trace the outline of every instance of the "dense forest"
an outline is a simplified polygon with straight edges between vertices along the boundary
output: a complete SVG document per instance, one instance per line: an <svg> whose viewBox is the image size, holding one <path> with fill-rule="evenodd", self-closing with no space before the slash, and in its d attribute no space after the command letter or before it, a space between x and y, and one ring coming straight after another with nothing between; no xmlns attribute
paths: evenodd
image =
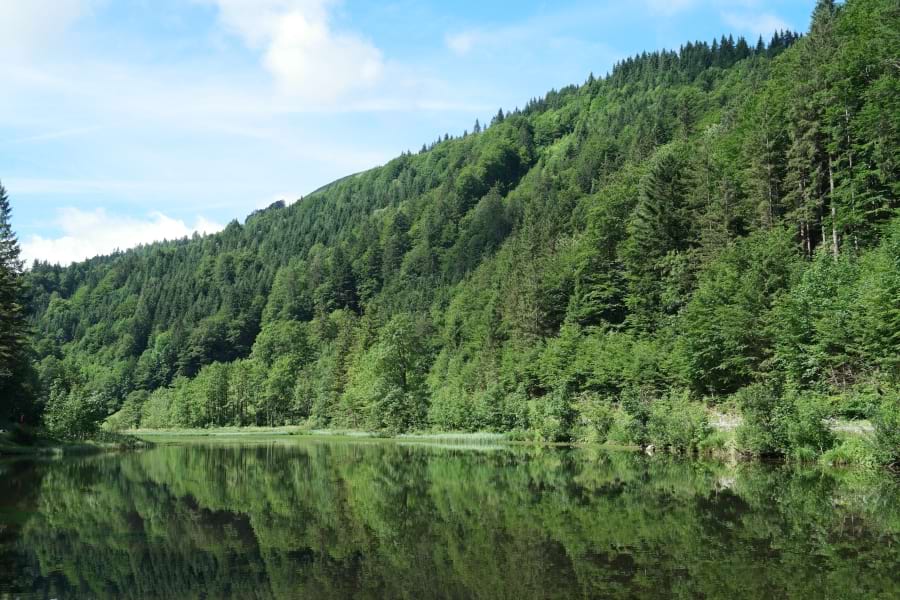
<svg viewBox="0 0 900 600"><path fill-rule="evenodd" d="M447 136L374 169L336 181L288 206L279 202L214 235L154 244L64 267L36 262L24 277L32 333L30 373L0 372L12 418L39 419L56 435L88 436L102 424L119 429L301 423L313 426L403 431L428 429L513 431L547 440L608 440L689 450L710 442L709 407L727 407L744 415L737 442L746 453L808 456L828 451L836 442L826 423L829 417L871 418L880 461L900 461L900 42L900 7L895 0L818 1L807 34L779 32L769 41L727 37L629 58L603 76L547 94L459 136ZM7 361L8 334L3 330L0 359Z"/></svg>

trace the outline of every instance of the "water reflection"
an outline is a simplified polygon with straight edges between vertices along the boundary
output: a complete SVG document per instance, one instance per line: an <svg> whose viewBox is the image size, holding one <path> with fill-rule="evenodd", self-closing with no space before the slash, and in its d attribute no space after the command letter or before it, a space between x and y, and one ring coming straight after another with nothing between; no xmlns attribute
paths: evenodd
<svg viewBox="0 0 900 600"><path fill-rule="evenodd" d="M166 446L139 453L37 464L20 462L0 465L3 497L0 501L0 597L171 598L679 598L900 598L900 491L896 481L882 475L676 461L620 452L516 448L481 452L388 443L333 443L309 440L292 444Z"/></svg>

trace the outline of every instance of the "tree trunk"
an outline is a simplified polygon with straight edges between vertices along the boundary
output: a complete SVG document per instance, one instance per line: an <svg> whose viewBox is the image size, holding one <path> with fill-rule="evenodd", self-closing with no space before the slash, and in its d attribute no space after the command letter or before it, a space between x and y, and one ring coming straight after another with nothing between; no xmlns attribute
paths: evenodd
<svg viewBox="0 0 900 600"><path fill-rule="evenodd" d="M771 149L772 145L769 134L768 126L766 126L765 135L765 148L767 180L768 202L768 217L769 221L768 226L773 228L775 221L775 217L773 179L773 167L771 153ZM768 108L766 108L766 125L768 125Z"/></svg>
<svg viewBox="0 0 900 600"><path fill-rule="evenodd" d="M800 235L801 241L801 246L805 255L808 259L810 256L810 247L808 229L807 223L805 219L801 219L799 226Z"/></svg>
<svg viewBox="0 0 900 600"><path fill-rule="evenodd" d="M829 157L829 170L830 200L831 222L832 232L833 254L834 259L838 261L839 255L839 241L837 227L837 211L835 193L835 187L833 169L833 160L830 154Z"/></svg>
<svg viewBox="0 0 900 600"><path fill-rule="evenodd" d="M802 182L798 182L799 194L798 205L799 203L798 211L800 214L800 229L801 245L807 258L810 258L812 253L811 250L812 249L808 224L805 213L806 213L805 198L803 185Z"/></svg>

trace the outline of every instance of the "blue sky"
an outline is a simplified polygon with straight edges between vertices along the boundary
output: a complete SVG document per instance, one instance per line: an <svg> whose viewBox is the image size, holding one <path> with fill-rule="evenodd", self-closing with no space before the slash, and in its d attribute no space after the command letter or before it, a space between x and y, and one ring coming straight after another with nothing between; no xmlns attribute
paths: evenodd
<svg viewBox="0 0 900 600"><path fill-rule="evenodd" d="M448 132L457 134L503 109L513 108L551 89L583 81L589 73L604 74L620 59L647 49L676 48L683 42L731 33L754 39L783 27L804 31L815 0L651 0L575 2L475 2L316 0L0 0L0 180L9 192L25 256L64 263L140 243L215 229L277 199L293 200L340 176L375 166Z"/></svg>

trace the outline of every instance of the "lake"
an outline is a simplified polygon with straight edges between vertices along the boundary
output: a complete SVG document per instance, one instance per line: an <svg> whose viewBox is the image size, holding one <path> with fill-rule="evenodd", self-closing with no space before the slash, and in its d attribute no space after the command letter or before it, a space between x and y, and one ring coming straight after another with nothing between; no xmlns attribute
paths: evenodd
<svg viewBox="0 0 900 600"><path fill-rule="evenodd" d="M0 598L482 598L486 599L573 598L900 598L900 484L887 474L754 464L733 465L596 449L485 446L462 448L368 440L293 438L277 440L213 441L159 446L145 451L56 460L0 462Z"/></svg>

